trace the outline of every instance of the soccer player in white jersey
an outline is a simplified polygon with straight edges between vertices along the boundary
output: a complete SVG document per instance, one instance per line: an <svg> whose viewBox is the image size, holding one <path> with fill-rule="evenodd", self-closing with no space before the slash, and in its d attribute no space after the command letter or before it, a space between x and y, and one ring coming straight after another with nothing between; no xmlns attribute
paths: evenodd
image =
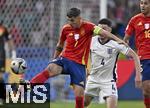
<svg viewBox="0 0 150 108"><path fill-rule="evenodd" d="M110 40L109 38L101 36L94 36L92 39L90 51L91 61L91 68L87 81L85 92L85 101L84 106L87 107L90 103L94 97L98 96L102 96L99 94L103 94L103 99L105 100L107 108L117 108L118 95L117 90L116 83L117 79L116 68L116 64L118 56L120 52L124 54L133 58L135 65L136 74L135 79L135 83L136 87L140 87L141 85L141 72L140 74L141 69L140 62L137 55L131 48L126 46L122 44L120 44L113 40ZM111 21L107 19L101 19L99 22L99 26L100 26L104 29L110 32L112 31L111 25Z"/></svg>

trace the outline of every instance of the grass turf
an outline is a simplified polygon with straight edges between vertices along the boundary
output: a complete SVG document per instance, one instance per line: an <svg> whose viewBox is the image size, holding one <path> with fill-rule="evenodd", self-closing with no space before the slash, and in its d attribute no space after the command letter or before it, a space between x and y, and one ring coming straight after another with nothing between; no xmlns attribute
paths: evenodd
<svg viewBox="0 0 150 108"><path fill-rule="evenodd" d="M144 105L142 101L119 101L118 104L118 108L144 108ZM51 102L50 104L50 108L74 108L74 102ZM92 103L88 108L105 108L105 104Z"/></svg>
<svg viewBox="0 0 150 108"><path fill-rule="evenodd" d="M36 103L32 104L7 104L3 106L0 106L0 108L75 108L75 104L74 101L69 102L67 101L65 102L59 101L55 102L49 102L51 103L47 102L46 104L34 104ZM119 101L118 104L118 108L144 108L144 106L143 101ZM101 104L95 103L94 102L87 108L105 108L105 104Z"/></svg>

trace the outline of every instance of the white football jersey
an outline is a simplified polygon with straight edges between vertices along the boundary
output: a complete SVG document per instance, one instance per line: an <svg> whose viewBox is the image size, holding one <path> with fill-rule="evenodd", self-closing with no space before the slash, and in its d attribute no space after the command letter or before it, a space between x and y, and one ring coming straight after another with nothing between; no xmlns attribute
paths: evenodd
<svg viewBox="0 0 150 108"><path fill-rule="evenodd" d="M93 82L99 83L100 82L105 82L116 81L117 77L116 70L116 64L118 57L118 56L120 52L126 55L128 52L130 48L122 44L118 44L117 42L113 40L109 40L107 43L103 44L101 44L98 38L100 36L94 36L96 37L92 37L91 47L90 49L91 65L90 76L89 74L88 80L92 81Z"/></svg>

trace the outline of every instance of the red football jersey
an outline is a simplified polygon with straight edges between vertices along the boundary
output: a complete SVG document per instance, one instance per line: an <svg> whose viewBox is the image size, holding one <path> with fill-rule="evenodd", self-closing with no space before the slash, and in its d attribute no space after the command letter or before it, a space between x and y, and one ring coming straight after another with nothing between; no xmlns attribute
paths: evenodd
<svg viewBox="0 0 150 108"><path fill-rule="evenodd" d="M74 28L69 24L64 25L64 27L62 29L60 36L61 41L65 41L65 47L61 55L62 56L74 61L81 64L86 65L87 65L88 57L90 49L90 45L93 33L94 27L95 25L94 24L89 22L83 21L80 27L81 28L76 28L76 29Z"/></svg>
<svg viewBox="0 0 150 108"><path fill-rule="evenodd" d="M128 24L125 32L129 35L132 36L132 33L136 34L135 35L135 42L138 53L138 56L139 54L141 60L146 59L150 59L150 17L143 16L145 15L141 13L139 14L135 15L137 16L132 17Z"/></svg>

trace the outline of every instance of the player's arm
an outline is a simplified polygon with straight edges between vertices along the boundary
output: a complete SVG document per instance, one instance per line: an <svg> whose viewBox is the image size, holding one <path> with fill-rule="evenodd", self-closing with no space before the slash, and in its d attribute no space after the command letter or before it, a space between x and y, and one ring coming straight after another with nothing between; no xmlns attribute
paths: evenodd
<svg viewBox="0 0 150 108"><path fill-rule="evenodd" d="M122 39L128 44L129 44L130 36L131 35L125 34L124 38Z"/></svg>
<svg viewBox="0 0 150 108"><path fill-rule="evenodd" d="M127 54L127 56L129 56L133 58L135 66L136 71L135 82L135 86L139 88L141 88L141 83L142 85L141 78L141 74L142 68L141 67L139 58L137 54L130 48Z"/></svg>
<svg viewBox="0 0 150 108"><path fill-rule="evenodd" d="M65 31L65 27L64 26L61 30L60 34L57 45L56 46L55 52L54 53L54 57L52 58L56 58L59 57L63 49L65 43L66 37Z"/></svg>
<svg viewBox="0 0 150 108"><path fill-rule="evenodd" d="M105 30L98 26L95 26L94 29L94 34L97 35L101 35L99 36L103 35L101 36L106 36L118 42L118 43L122 43L127 46L127 45L124 41L113 34Z"/></svg>
<svg viewBox="0 0 150 108"><path fill-rule="evenodd" d="M63 49L64 45L64 41L63 41L59 39L59 40L56 47L54 55L54 58L57 58L61 53Z"/></svg>
<svg viewBox="0 0 150 108"><path fill-rule="evenodd" d="M131 19L128 24L125 30L125 35L123 40L128 44L129 44L130 37L131 37L134 32L135 28L134 27L134 21L135 23L134 19Z"/></svg>

